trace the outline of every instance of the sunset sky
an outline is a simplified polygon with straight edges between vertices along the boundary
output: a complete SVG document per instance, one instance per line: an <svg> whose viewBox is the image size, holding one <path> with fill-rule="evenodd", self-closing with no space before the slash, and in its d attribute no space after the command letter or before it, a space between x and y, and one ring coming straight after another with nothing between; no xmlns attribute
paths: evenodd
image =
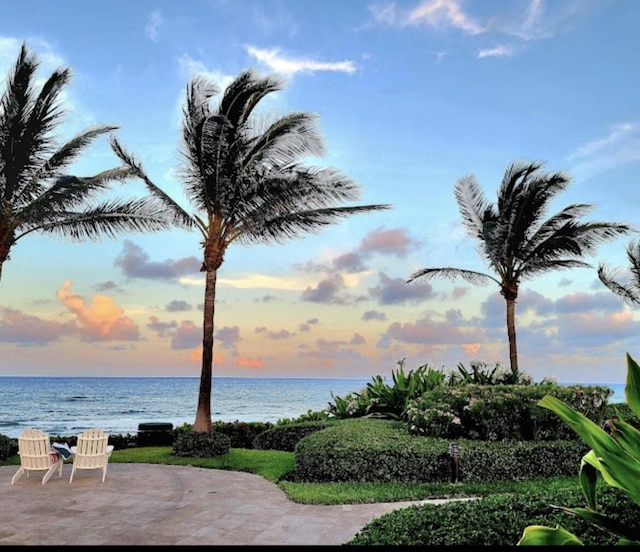
<svg viewBox="0 0 640 552"><path fill-rule="evenodd" d="M60 130L65 139L93 124L115 124L117 138L140 160L153 181L187 207L177 173L181 108L188 81L202 72L224 87L246 67L287 76L287 88L264 101L263 112L309 111L318 114L328 154L309 163L334 167L354 178L362 188L361 204L391 203L391 210L353 216L319 233L280 246L231 246L218 276L214 375L249 377L350 377L389 376L403 358L407 370L426 364L448 371L476 360L508 366L504 300L497 286L475 287L461 280L404 283L419 268L451 266L486 272L487 268L462 226L452 187L459 178L473 174L492 201L507 166L516 160L541 160L548 171L568 171L574 181L553 205L549 215L574 202L595 205L585 219L640 224L640 6L636 0L401 0L186 0L85 2L4 1L0 21L0 74L6 75L24 41L39 57L42 80L59 66L71 66L74 76L63 97L68 116ZM4 266L0 283L0 375L199 376L204 285L199 234L176 230L81 245L33 234L18 242ZM597 280L596 268L600 260L620 268L619 281L630 279L625 249L633 235L603 245L588 261L593 268L556 272L522 283L516 313L520 366L537 380L549 376L565 382L623 382L626 374L625 352L640 360L640 310L626 306ZM86 176L119 164L104 137L89 148L69 172ZM114 193L125 198L142 194L140 182L114 186Z"/></svg>

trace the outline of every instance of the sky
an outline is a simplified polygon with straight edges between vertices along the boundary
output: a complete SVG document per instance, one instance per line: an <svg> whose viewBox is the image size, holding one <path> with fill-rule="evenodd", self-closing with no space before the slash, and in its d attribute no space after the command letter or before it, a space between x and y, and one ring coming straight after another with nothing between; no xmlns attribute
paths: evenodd
<svg viewBox="0 0 640 552"><path fill-rule="evenodd" d="M573 178L570 187L556 198L549 215L575 202L594 205L586 220L640 224L640 3L635 0L225 0L65 2L4 2L0 24L0 74L7 75L23 42L40 57L39 83L58 67L70 67L74 77L62 96L66 114L59 136L66 139L94 124L115 124L117 138L141 163L154 182L188 208L178 174L181 110L188 81L202 73L223 88L245 68L286 77L286 87L261 103L262 113L283 115L294 110L316 113L327 154L308 163L340 170L355 180L363 192L357 204L392 203L390 210L355 215L319 232L279 245L230 246L218 275L215 318L214 376L367 378L426 365L449 372L474 361L509 367L504 301L496 285L474 286L462 280L405 283L420 268L450 266L488 272L475 242L464 230L453 191L456 180L473 174L491 202L509 163L540 160L547 171L565 171ZM0 376L200 376L204 284L199 233L178 229L77 244L33 234L18 242L4 266L0 286ZM599 248L586 268L557 271L522 283L515 313L520 368L537 380L547 377L563 382L624 382L627 353L640 360L640 311L627 306L599 282L596 271L599 261L618 268L618 281L630 279L625 247L634 236L623 236ZM68 172L85 176L120 165L104 136L86 150ZM112 188L117 197L137 197L145 190L134 180Z"/></svg>

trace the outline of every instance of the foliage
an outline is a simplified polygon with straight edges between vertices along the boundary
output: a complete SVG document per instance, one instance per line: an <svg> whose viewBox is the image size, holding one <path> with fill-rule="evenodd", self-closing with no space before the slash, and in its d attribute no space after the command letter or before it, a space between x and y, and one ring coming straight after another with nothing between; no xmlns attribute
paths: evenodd
<svg viewBox="0 0 640 552"><path fill-rule="evenodd" d="M183 457L215 457L225 454L229 451L231 442L228 436L222 433L215 431L207 434L192 431L184 432L180 431L177 435L172 448L172 454Z"/></svg>
<svg viewBox="0 0 640 552"><path fill-rule="evenodd" d="M562 514L548 505L555 503L574 502L580 499L580 491L577 485L569 489L546 490L541 484L536 491L515 493L500 493L477 500L453 502L436 505L431 504L417 505L395 510L374 519L345 544L365 546L465 546L463 545L501 547L517 540L524 525L555 524L562 518ZM616 489L604 488L601 495L601 503L611 509L618 523L628 523L638 519L640 515L640 508ZM566 528L584 535L584 542L589 545L608 546L615 544L616 539L581 519L573 517L566 524Z"/></svg>
<svg viewBox="0 0 640 552"><path fill-rule="evenodd" d="M408 403L406 418L410 433L446 438L464 438L495 441L507 439L516 440L535 440L576 439L575 434L551 413L536 404L545 394L552 394L569 403L596 423L603 423L607 410L607 399L613 392L606 386L585 386L581 385L563 386L547 381L533 385L477 384L467 383L437 388Z"/></svg>
<svg viewBox="0 0 640 552"><path fill-rule="evenodd" d="M4 262L9 259L10 252L19 240L35 232L64 238L76 242L130 234L135 231L156 231L169 228L170 223L159 203L152 198L113 199L95 203L94 199L114 181L123 181L132 176L129 169L121 167L112 168L90 177L80 177L67 174L66 170L96 138L113 132L117 127L108 125L94 126L83 131L62 144L57 144L57 132L63 124L64 111L61 107L60 98L71 79L71 70L63 67L56 69L38 88L36 74L40 61L23 43L15 64L7 79L0 101L0 195L2 202L0 213L0 278Z"/></svg>
<svg viewBox="0 0 640 552"><path fill-rule="evenodd" d="M468 384L493 385L508 384L514 385L521 384L529 384L533 383L531 376L522 372L514 373L508 370L505 370L500 362L496 362L492 370L487 362L475 360L470 362L471 370L468 370L462 363L458 363L457 367L458 373L452 373L448 380L449 385Z"/></svg>
<svg viewBox="0 0 640 552"><path fill-rule="evenodd" d="M496 202L488 202L474 176L466 176L458 180L454 188L454 193L464 225L469 235L478 242L478 250L490 269L489 274L472 270L450 267L430 267L415 271L406 282L439 278L452 279L461 278L473 284L485 285L494 281L506 302L506 315L510 368L515 377L519 374L515 324L515 307L521 282L553 270L590 267L582 258L595 252L598 246L634 230L631 225L605 222L583 222L582 218L594 207L586 204L570 205L548 218L544 219L552 201L570 185L570 176L564 172L544 173L540 162L514 162L507 167L498 191Z"/></svg>
<svg viewBox="0 0 640 552"><path fill-rule="evenodd" d="M404 367L405 358L397 362L398 366L396 370L392 370L392 384L388 383L385 378L379 375L374 376L364 389L359 392L350 393L344 397L332 396L334 403L329 403L327 411L329 415L338 418L347 418L367 416L381 417L398 420L405 418L407 407L410 400L415 399L427 392L445 385L446 376L443 372L425 364L405 372Z"/></svg>
<svg viewBox="0 0 640 552"><path fill-rule="evenodd" d="M637 516L625 523L621 522L612 515L602 513L602 503L597 494L599 476L610 486L620 490L637 505L640 506L640 431L622 418L611 418L609 433L553 396L548 395L541 399L540 405L554 412L572 428L591 449L581 460L579 480L587 507L571 507L553 506L561 511L584 520L615 537L619 544L640 544L640 528ZM581 542L577 536L558 524L555 529L543 525L533 524L524 529L519 545L557 543L557 537L560 532L568 545ZM627 377L625 389L626 403L636 416L640 416L640 367L627 353Z"/></svg>
<svg viewBox="0 0 640 552"><path fill-rule="evenodd" d="M625 304L632 306L640 306L640 240L636 240L629 243L626 249L627 257L630 267L631 279L626 285L615 280L617 270L612 269L607 263L600 263L598 270L598 276L600 280L605 286L622 299Z"/></svg>
<svg viewBox="0 0 640 552"><path fill-rule="evenodd" d="M350 215L389 209L388 204L346 206L360 197L360 187L355 181L333 168L320 168L306 165L307 158L324 155L324 141L318 128L316 114L295 111L281 117L259 118L256 111L265 97L284 89L285 80L277 75L260 76L253 68L241 72L223 91L216 107L210 105L213 98L221 93L218 86L202 74L188 82L183 110L180 177L185 194L196 212L190 213L164 193L154 196L162 201L175 224L198 230L203 251L201 271L205 273L202 362L194 432L208 433L211 428L211 389L213 373L214 322L217 276L228 248L234 243L245 245L281 243L308 233L314 233ZM113 138L112 145L115 152L130 170L149 186L151 181L138 161Z"/></svg>
<svg viewBox="0 0 640 552"><path fill-rule="evenodd" d="M277 420L275 424L277 426L286 425L304 422L319 421L327 421L330 417L326 410L322 411L313 411L310 409L305 413L296 418L282 418Z"/></svg>
<svg viewBox="0 0 640 552"><path fill-rule="evenodd" d="M252 443L256 436L275 426L271 423L267 422L242 422L237 420L233 422L215 421L212 426L216 432L224 434L229 438L231 447L236 448L252 448ZM188 433L193 431L193 425L185 423L174 429L174 434Z"/></svg>
<svg viewBox="0 0 640 552"><path fill-rule="evenodd" d="M295 471L289 479L298 482L411 482L420 483L449 481L452 477L450 440L410 435L402 422L380 419L362 418L347 420L338 420L322 431L315 432L300 440L295 448ZM578 439L533 442L515 441L493 442L457 439L462 481L523 480L573 475L576 470L575 465L588 448Z"/></svg>
<svg viewBox="0 0 640 552"><path fill-rule="evenodd" d="M282 425L263 431L255 437L251 444L252 448L263 450L267 449L293 452L299 441L308 435L315 432L329 427L330 422L325 421L319 422L305 422L294 424Z"/></svg>
<svg viewBox="0 0 640 552"><path fill-rule="evenodd" d="M4 462L12 455L17 453L17 444L16 440L12 439L7 436L0 434L0 463Z"/></svg>

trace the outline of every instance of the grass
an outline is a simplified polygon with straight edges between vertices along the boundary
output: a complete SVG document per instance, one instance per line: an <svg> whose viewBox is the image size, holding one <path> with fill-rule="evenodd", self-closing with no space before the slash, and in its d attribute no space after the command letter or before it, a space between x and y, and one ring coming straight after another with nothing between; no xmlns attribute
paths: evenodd
<svg viewBox="0 0 640 552"><path fill-rule="evenodd" d="M180 465L254 473L278 485L290 500L298 503L323 505L407 501L441 498L457 498L512 493L529 493L542 487L547 490L579 489L578 477L557 478L532 481L513 481L454 483L353 483L296 483L281 479L294 469L294 454L290 452L233 448L226 454L212 458L184 458L171 455L171 446L159 447L145 447L115 450L110 459L110 463L134 463ZM19 457L15 455L7 460L6 464L19 465Z"/></svg>

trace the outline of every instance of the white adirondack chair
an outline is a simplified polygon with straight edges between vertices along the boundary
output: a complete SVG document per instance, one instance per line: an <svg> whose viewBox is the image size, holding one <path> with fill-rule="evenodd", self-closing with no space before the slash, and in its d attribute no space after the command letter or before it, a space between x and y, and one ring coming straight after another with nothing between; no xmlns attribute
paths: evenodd
<svg viewBox="0 0 640 552"><path fill-rule="evenodd" d="M76 470L91 470L102 469L102 481L105 482L109 458L114 448L113 445L108 444L109 434L101 429L89 429L80 434L77 439L77 445L70 448L73 454L73 464L69 482L72 482Z"/></svg>
<svg viewBox="0 0 640 552"><path fill-rule="evenodd" d="M59 469L59 478L62 474L62 469L64 462L52 449L49 435L41 430L30 428L24 430L20 435L18 439L18 453L20 457L21 466L11 480L12 485L22 477L26 473L28 478L31 471L45 471L42 481L43 486L48 481L56 470Z"/></svg>

